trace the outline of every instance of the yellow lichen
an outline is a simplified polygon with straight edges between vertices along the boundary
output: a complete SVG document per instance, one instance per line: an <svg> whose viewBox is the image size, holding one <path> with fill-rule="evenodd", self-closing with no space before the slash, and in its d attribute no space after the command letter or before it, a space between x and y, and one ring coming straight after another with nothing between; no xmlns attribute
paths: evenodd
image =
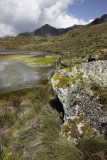
<svg viewBox="0 0 107 160"><path fill-rule="evenodd" d="M76 64L76 68L79 69L79 64Z"/></svg>
<svg viewBox="0 0 107 160"><path fill-rule="evenodd" d="M63 87L61 88L67 88L69 84L70 80L70 77L67 77L63 75L56 75L52 78L55 80L59 80L58 81L57 87L59 88Z"/></svg>
<svg viewBox="0 0 107 160"><path fill-rule="evenodd" d="M84 81L87 82L88 82L88 78L84 77Z"/></svg>
<svg viewBox="0 0 107 160"><path fill-rule="evenodd" d="M72 72L72 68L68 67L70 68L66 68L67 73L68 72Z"/></svg>
<svg viewBox="0 0 107 160"><path fill-rule="evenodd" d="M78 79L82 79L83 73L81 71L77 76Z"/></svg>
<svg viewBox="0 0 107 160"><path fill-rule="evenodd" d="M75 122L78 124L81 123L85 118L86 120L86 115L82 115L80 118L76 119L75 118Z"/></svg>
<svg viewBox="0 0 107 160"><path fill-rule="evenodd" d="M85 134L92 135L96 132L90 127L89 123L86 123L85 125L81 127L82 132L83 132L82 136L87 135Z"/></svg>
<svg viewBox="0 0 107 160"><path fill-rule="evenodd" d="M67 135L68 135L72 138L78 138L79 135L80 137L80 134L78 130L78 126L77 128L76 124L74 120L69 120L67 125L64 125L62 129L64 134Z"/></svg>
<svg viewBox="0 0 107 160"><path fill-rule="evenodd" d="M56 86L59 88L67 88L68 87L70 83L75 84L77 80L78 81L81 82L82 81L82 77L83 73L81 71L78 75L73 78L68 77L63 75L60 75L56 74L53 78L53 80L56 80L54 81L58 80L58 84Z"/></svg>
<svg viewBox="0 0 107 160"><path fill-rule="evenodd" d="M71 138L79 138L80 137L81 138L85 136L83 135L94 135L95 131L91 128L89 123L88 122L84 124L82 123L82 127L80 127L81 133L80 132L78 128L78 124L82 122L83 121L82 120L86 118L86 115L82 115L79 119L73 119L75 120L69 119L68 120L68 124L63 126L62 130L65 135L70 137Z"/></svg>

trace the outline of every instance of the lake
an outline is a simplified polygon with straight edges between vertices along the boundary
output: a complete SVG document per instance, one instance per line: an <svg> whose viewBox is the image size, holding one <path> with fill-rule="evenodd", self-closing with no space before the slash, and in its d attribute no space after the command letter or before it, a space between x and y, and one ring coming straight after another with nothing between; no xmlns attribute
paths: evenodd
<svg viewBox="0 0 107 160"><path fill-rule="evenodd" d="M6 53L0 53L0 93L2 92L20 88L29 87L37 85L40 80L42 79L46 79L50 73L53 69L54 62L56 61L57 56L55 55L48 55L49 53L48 54L41 52L33 52L25 53L24 51L23 55L20 51L19 53L14 52L10 53L11 52Z"/></svg>

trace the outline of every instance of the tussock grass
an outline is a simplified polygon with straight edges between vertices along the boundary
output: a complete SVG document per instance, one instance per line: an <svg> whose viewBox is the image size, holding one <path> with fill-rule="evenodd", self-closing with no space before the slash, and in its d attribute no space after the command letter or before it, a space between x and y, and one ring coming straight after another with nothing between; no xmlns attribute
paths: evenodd
<svg viewBox="0 0 107 160"><path fill-rule="evenodd" d="M78 160L78 159L82 160L82 153L70 142L64 137L62 136L60 132L61 130L61 123L57 112L53 110L50 112L50 109L48 108L49 110L45 110L43 113L45 119L45 116L48 118L44 120L46 121L43 121L43 126L42 130L41 135L42 142L37 151L37 158L35 159L40 160L48 159L51 160L71 160L75 159Z"/></svg>
<svg viewBox="0 0 107 160"><path fill-rule="evenodd" d="M91 136L93 137L85 137L82 139L81 140L78 146L78 147L83 154L83 158L84 156L83 160L105 160L106 156L106 154L105 154L107 150L107 140L106 142L103 138L95 136Z"/></svg>
<svg viewBox="0 0 107 160"><path fill-rule="evenodd" d="M107 147L107 143L104 139L97 137L84 137L80 142L78 146L74 145L63 136L61 134L61 128L62 122L60 118L59 113L50 106L49 102L52 97L54 97L50 95L50 86L46 85L47 86L40 86L33 88L23 89L15 91L5 93L0 95L0 110L4 110L11 105L11 110L9 110L7 115L2 120L2 125L0 129L2 129L0 133L0 141L1 151L0 149L1 155L0 160L6 160L4 159L11 160L10 157L19 160L25 160L23 159L32 160L30 159L37 160L75 160L106 160L105 156L105 152Z"/></svg>
<svg viewBox="0 0 107 160"><path fill-rule="evenodd" d="M60 132L61 132L61 126L62 122L60 118L59 113L55 110L52 109L48 103L50 98L49 95L49 88L48 90L46 85L45 87L40 87L29 89L19 90L6 93L1 95L2 105L1 107L3 107L3 102L4 100L6 107L6 100L8 100L7 102L11 103L13 107L14 112L12 112L14 120L13 121L14 123L10 125L7 121L6 123L6 127L3 122L3 124L4 132L3 129L0 135L1 138L0 143L1 147L3 148L2 155L5 154L5 158L3 159L7 159L9 160L8 155L11 155L11 157L15 157L15 159L20 159L26 158L30 160L31 158L34 159L40 160L44 159L57 160L62 160L69 159L71 160L75 158L77 160L82 156L81 152L70 142L63 137L62 136ZM14 102L16 99L16 103ZM20 104L19 102L18 100L20 100Z"/></svg>
<svg viewBox="0 0 107 160"><path fill-rule="evenodd" d="M37 159L40 160L45 160L43 159L52 160L74 160L72 159L78 160L82 160L82 154L73 144L62 137L59 137L62 139L57 139L57 141L50 143L44 145L44 148L41 149L41 152L38 153Z"/></svg>

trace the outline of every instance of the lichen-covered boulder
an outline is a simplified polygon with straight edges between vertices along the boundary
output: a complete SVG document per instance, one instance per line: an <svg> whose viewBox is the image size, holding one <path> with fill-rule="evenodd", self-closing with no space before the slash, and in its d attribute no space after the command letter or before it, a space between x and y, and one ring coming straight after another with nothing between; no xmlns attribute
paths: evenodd
<svg viewBox="0 0 107 160"><path fill-rule="evenodd" d="M60 70L53 76L51 80L54 91L57 93L58 97L61 102L63 106L64 112L64 124L62 128L62 132L67 135L69 139L71 139L76 143L78 142L79 138L85 134L101 133L105 132L106 128L107 121L106 114L107 109L100 100L99 94L95 94L94 89L99 89L94 87L96 86L96 85L105 89L107 86L107 61L92 61L94 62L87 63L83 63L72 68L67 68ZM106 90L104 96L107 93Z"/></svg>

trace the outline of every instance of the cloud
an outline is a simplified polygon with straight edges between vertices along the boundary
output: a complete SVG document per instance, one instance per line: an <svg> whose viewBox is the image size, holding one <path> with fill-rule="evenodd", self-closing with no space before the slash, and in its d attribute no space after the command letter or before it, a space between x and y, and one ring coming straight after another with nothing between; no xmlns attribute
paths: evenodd
<svg viewBox="0 0 107 160"><path fill-rule="evenodd" d="M89 22L90 23L95 19L90 19Z"/></svg>
<svg viewBox="0 0 107 160"><path fill-rule="evenodd" d="M63 28L71 26L75 24L85 24L87 23L83 20L82 19L80 20L75 17L71 14L68 14L67 11L68 6L73 4L78 1L78 2L82 2L84 0L29 0L31 1L27 0L0 0L0 36L13 35L15 35L19 33L28 31L32 31L41 26L45 24L49 24L55 26L53 27Z"/></svg>

